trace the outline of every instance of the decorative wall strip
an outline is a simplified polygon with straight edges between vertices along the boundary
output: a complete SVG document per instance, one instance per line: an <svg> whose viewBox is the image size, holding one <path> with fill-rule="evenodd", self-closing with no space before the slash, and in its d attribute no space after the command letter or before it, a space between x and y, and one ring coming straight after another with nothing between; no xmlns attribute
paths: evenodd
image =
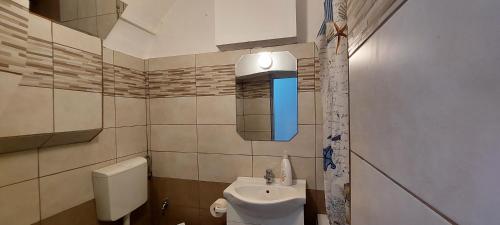
<svg viewBox="0 0 500 225"><path fill-rule="evenodd" d="M351 55L368 39L370 35L374 33L380 25L407 0L348 0L347 10L348 18L347 22L349 31L348 39L349 47L349 55Z"/></svg>
<svg viewBox="0 0 500 225"><path fill-rule="evenodd" d="M135 70L117 66L114 66L115 70L115 96L135 98L146 98L146 76L145 72Z"/></svg>
<svg viewBox="0 0 500 225"><path fill-rule="evenodd" d="M315 87L315 91L320 92L321 88L320 90L321 83L320 85L320 62L318 57L314 58L314 69Z"/></svg>
<svg viewBox="0 0 500 225"><path fill-rule="evenodd" d="M1 0L0 3L0 72L7 72L19 75L24 74L26 62L27 61L28 19L29 14L26 8L10 0Z"/></svg>
<svg viewBox="0 0 500 225"><path fill-rule="evenodd" d="M235 67L232 63L231 65L220 65L214 66L200 67L196 68L196 91L198 96L214 96L231 95L235 95Z"/></svg>
<svg viewBox="0 0 500 225"><path fill-rule="evenodd" d="M178 69L174 69L159 71L149 72L149 93L151 98L174 97L179 97L196 96L196 87L195 72L195 68L182 68Z"/></svg>
<svg viewBox="0 0 500 225"><path fill-rule="evenodd" d="M102 92L102 57L98 55L69 47L57 44L54 43L54 87L57 89L61 89L82 91L91 92Z"/></svg>
<svg viewBox="0 0 500 225"><path fill-rule="evenodd" d="M25 86L39 87L46 88L53 88L53 60L52 43L48 41L34 37L30 36L28 39L27 49L27 63L26 72L23 77L21 81L20 85Z"/></svg>
<svg viewBox="0 0 500 225"><path fill-rule="evenodd" d="M313 58L306 58L302 59L298 59L298 87L299 91L303 92L308 91L314 91L315 89L315 59Z"/></svg>
<svg viewBox="0 0 500 225"><path fill-rule="evenodd" d="M264 80L260 81L254 81L242 83L243 96L245 99L254 98L270 98L271 94L271 81L267 80Z"/></svg>
<svg viewBox="0 0 500 225"><path fill-rule="evenodd" d="M103 94L107 96L114 96L115 90L115 77L114 66L111 64L107 63L103 63Z"/></svg>

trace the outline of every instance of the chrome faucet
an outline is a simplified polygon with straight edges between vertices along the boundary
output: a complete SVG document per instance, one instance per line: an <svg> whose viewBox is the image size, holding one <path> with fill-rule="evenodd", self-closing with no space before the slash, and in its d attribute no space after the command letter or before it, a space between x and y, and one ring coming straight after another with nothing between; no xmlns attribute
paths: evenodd
<svg viewBox="0 0 500 225"><path fill-rule="evenodd" d="M273 183L274 177L272 169L266 169L266 175L264 177L266 180L266 184L269 185Z"/></svg>

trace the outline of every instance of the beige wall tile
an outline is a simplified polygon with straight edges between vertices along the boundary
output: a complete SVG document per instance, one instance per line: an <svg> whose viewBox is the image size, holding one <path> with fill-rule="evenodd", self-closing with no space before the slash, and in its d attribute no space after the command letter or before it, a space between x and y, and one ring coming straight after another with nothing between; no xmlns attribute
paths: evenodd
<svg viewBox="0 0 500 225"><path fill-rule="evenodd" d="M48 41L52 42L52 29L51 27L52 25L50 20L44 18L37 15L33 13L29 13L29 24L28 35L34 37L42 39Z"/></svg>
<svg viewBox="0 0 500 225"><path fill-rule="evenodd" d="M238 154L243 154L250 155L252 151L251 148L251 142L243 140L243 138L237 133L235 125L198 125L198 152L211 153Z"/></svg>
<svg viewBox="0 0 500 225"><path fill-rule="evenodd" d="M323 158L316 158L316 189L319 190L324 190L324 177L323 162Z"/></svg>
<svg viewBox="0 0 500 225"><path fill-rule="evenodd" d="M314 50L315 46L314 43L310 42L311 43L303 43L297 44L287 45L272 47L260 48L252 49L251 51L252 53L265 52L286 51L288 51L292 54L298 59L305 58L313 58L314 56Z"/></svg>
<svg viewBox="0 0 500 225"><path fill-rule="evenodd" d="M83 18L87 17L96 16L97 11L96 10L96 1L94 0L78 0L78 18Z"/></svg>
<svg viewBox="0 0 500 225"><path fill-rule="evenodd" d="M105 96L103 98L103 127L105 128L114 127L116 126L115 119L115 97Z"/></svg>
<svg viewBox="0 0 500 225"><path fill-rule="evenodd" d="M305 179L307 183L307 189L316 189L315 164L315 158L290 157L290 162L292 167L293 179ZM264 177L266 169L272 169L275 177L275 182L279 182L281 177L281 165L282 157L262 156L253 156L253 177Z"/></svg>
<svg viewBox="0 0 500 225"><path fill-rule="evenodd" d="M245 54L249 54L251 50L236 50L238 51L233 51L219 52L209 53L197 54L196 57L196 67L212 66L217 65L225 65L236 64L241 56Z"/></svg>
<svg viewBox="0 0 500 225"><path fill-rule="evenodd" d="M244 118L246 126L245 127L245 131L270 131L272 130L272 126L271 115L245 115Z"/></svg>
<svg viewBox="0 0 500 225"><path fill-rule="evenodd" d="M198 180L198 164L197 153L188 153L166 152L152 152L153 168L153 176L158 177L163 177L183 179Z"/></svg>
<svg viewBox="0 0 500 225"><path fill-rule="evenodd" d="M147 140L146 133L147 131L146 126L135 126L133 127L125 127L117 128L116 130L117 152L117 156L120 157L146 151L147 149Z"/></svg>
<svg viewBox="0 0 500 225"><path fill-rule="evenodd" d="M244 99L244 114L271 114L271 103L270 98L253 98L249 99Z"/></svg>
<svg viewBox="0 0 500 225"><path fill-rule="evenodd" d="M151 109L150 107L151 123L154 124L196 124L196 97L178 97L176 98L164 98L150 99Z"/></svg>
<svg viewBox="0 0 500 225"><path fill-rule="evenodd" d="M212 154L207 154L199 153L198 157L199 171L199 179L202 181L223 182L228 183L235 181L237 177L242 176L252 176L252 156L236 155Z"/></svg>
<svg viewBox="0 0 500 225"><path fill-rule="evenodd" d="M153 71L164 70L173 69L186 68L195 67L195 55L182 55L180 56L165 57L159 58L153 58L148 60L149 64L149 71Z"/></svg>
<svg viewBox="0 0 500 225"><path fill-rule="evenodd" d="M42 88L18 86L10 98L4 102L7 106L0 114L0 136L15 136L32 134L49 133L53 132L53 103L52 90L47 88Z"/></svg>
<svg viewBox="0 0 500 225"><path fill-rule="evenodd" d="M315 125L315 131L316 129L315 138L315 147L316 151L315 152L316 157L322 157L323 155L323 125Z"/></svg>
<svg viewBox="0 0 500 225"><path fill-rule="evenodd" d="M108 48L104 47L103 48L103 61L104 63L113 64L114 62L114 51Z"/></svg>
<svg viewBox="0 0 500 225"><path fill-rule="evenodd" d="M24 151L5 154L0 154L0 171L2 171L0 174L0 187L18 182L35 178L38 176L38 150L30 150L28 151Z"/></svg>
<svg viewBox="0 0 500 225"><path fill-rule="evenodd" d="M298 120L299 124L315 124L315 97L314 92L299 92L298 95Z"/></svg>
<svg viewBox="0 0 500 225"><path fill-rule="evenodd" d="M114 13L116 12L117 1L115 0L96 0L96 5L97 15L100 15Z"/></svg>
<svg viewBox="0 0 500 225"><path fill-rule="evenodd" d="M86 92L55 89L54 92L54 99L55 131L59 132L94 129L102 127L102 94L98 93L92 93Z"/></svg>
<svg viewBox="0 0 500 225"><path fill-rule="evenodd" d="M246 131L245 133L244 131L244 136L245 140L265 141L270 141L272 138L272 133L270 130L269 132L263 131Z"/></svg>
<svg viewBox="0 0 500 225"><path fill-rule="evenodd" d="M109 128L103 130L99 135L90 142L69 145L65 145L41 149L39 158L40 164L40 176L44 176L80 167L89 165L114 159L116 155L115 128Z"/></svg>
<svg viewBox="0 0 500 225"><path fill-rule="evenodd" d="M225 96L207 96L197 97L197 116L198 124L236 124L236 97L233 95L229 95Z"/></svg>
<svg viewBox="0 0 500 225"><path fill-rule="evenodd" d="M101 41L99 38L89 35L83 33L64 26L59 24L53 23L53 42L64 45L89 52L99 55L102 55Z"/></svg>
<svg viewBox="0 0 500 225"><path fill-rule="evenodd" d="M422 224L445 225L450 225L446 220L396 184L355 155L352 155L352 174L351 197L352 225L358 225L371 224L375 225L396 224Z"/></svg>
<svg viewBox="0 0 500 225"><path fill-rule="evenodd" d="M146 99L135 98L115 97L116 111L116 123L117 127L128 126L142 125L146 125L147 118L146 113Z"/></svg>
<svg viewBox="0 0 500 225"><path fill-rule="evenodd" d="M315 108L316 116L316 124L322 124L323 122L323 115L322 100L321 93L319 92L315 92L315 104L316 110Z"/></svg>
<svg viewBox="0 0 500 225"><path fill-rule="evenodd" d="M146 153L148 152L141 152L139 153L138 153L127 156L117 158L117 162L120 162L124 161L138 157L141 157L146 158L148 154Z"/></svg>
<svg viewBox="0 0 500 225"><path fill-rule="evenodd" d="M39 195L38 180L32 180L1 188L0 189L0 220L2 224L11 225L20 225L33 224L39 221L40 216L39 203Z"/></svg>
<svg viewBox="0 0 500 225"><path fill-rule="evenodd" d="M187 152L197 152L197 130L196 125L151 125L151 149L155 151L164 151Z"/></svg>
<svg viewBox="0 0 500 225"><path fill-rule="evenodd" d="M115 160L106 162L69 171L45 177L40 178L40 189L41 211L41 218L44 219L93 199L94 199L92 177L92 171L109 165L113 164Z"/></svg>
<svg viewBox="0 0 500 225"><path fill-rule="evenodd" d="M252 141L253 153L256 155L282 156L285 149L290 156L315 157L315 125L299 125L299 132L291 141L287 142L258 141Z"/></svg>
<svg viewBox="0 0 500 225"><path fill-rule="evenodd" d="M136 70L141 71L145 71L145 61L142 59L135 57L116 51L114 51L114 65Z"/></svg>

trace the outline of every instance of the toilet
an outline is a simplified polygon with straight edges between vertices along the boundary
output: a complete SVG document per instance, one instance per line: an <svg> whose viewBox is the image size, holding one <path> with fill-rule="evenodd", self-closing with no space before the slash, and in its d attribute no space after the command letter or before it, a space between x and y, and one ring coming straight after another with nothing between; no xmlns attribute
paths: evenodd
<svg viewBox="0 0 500 225"><path fill-rule="evenodd" d="M93 171L93 183L97 214L98 219L102 221L115 221L123 217L123 225L130 225L130 213L145 203L148 197L147 184L147 159L140 157L131 159L106 167Z"/></svg>

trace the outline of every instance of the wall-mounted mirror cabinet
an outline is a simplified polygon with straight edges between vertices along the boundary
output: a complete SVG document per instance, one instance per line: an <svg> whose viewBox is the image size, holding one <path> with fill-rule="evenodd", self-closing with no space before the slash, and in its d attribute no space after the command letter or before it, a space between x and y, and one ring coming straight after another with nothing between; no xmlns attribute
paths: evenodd
<svg viewBox="0 0 500 225"><path fill-rule="evenodd" d="M52 20L53 21L73 29L75 29L100 38L103 39L107 36L117 21L119 15L124 11L126 4L118 0L30 0L30 12L34 13Z"/></svg>
<svg viewBox="0 0 500 225"><path fill-rule="evenodd" d="M242 56L236 65L236 103L237 132L246 140L273 141L289 141L298 133L298 101L297 60L290 52L262 52L264 53L250 54Z"/></svg>

